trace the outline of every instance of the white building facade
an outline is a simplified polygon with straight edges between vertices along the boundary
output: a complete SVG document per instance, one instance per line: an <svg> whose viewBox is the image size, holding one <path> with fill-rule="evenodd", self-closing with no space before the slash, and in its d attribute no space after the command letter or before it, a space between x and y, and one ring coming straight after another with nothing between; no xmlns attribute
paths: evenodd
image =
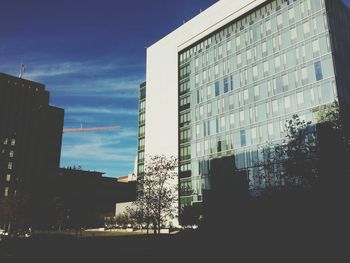
<svg viewBox="0 0 350 263"><path fill-rule="evenodd" d="M328 24L331 20L333 25L349 22L339 21L333 14L344 9L341 1L316 0L221 0L192 19L147 49L147 58L145 114L143 118L143 157L158 154L172 155L179 157L179 198L181 207L202 201L202 191L210 188L209 180L210 160L228 156L235 156L235 166L246 169L252 184L254 172L253 163L257 157L259 146L282 139L285 134L283 128L286 120L290 119L293 114L297 114L304 120L316 123L316 110L339 99L341 105L349 104L349 96L344 87L347 80L341 79L341 74L346 75L347 66L339 67L337 79L335 57L342 57L340 48L332 45L332 40L337 34L330 34L334 28ZM138 175L143 174L143 166L138 166ZM338 92L343 95L338 98Z"/></svg>

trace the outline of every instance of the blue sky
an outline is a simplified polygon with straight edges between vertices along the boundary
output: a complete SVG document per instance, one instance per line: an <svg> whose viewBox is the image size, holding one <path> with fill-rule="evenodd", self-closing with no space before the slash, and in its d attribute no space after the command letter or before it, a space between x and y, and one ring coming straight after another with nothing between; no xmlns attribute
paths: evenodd
<svg viewBox="0 0 350 263"><path fill-rule="evenodd" d="M1 0L0 29L0 72L18 76L20 63L24 63L26 68L25 78L45 84L50 93L51 104L65 109L65 128L79 127L81 122L86 127L121 125L123 130L69 134L64 134L62 149L61 166L81 165L83 169L104 171L107 176L118 177L132 172L137 145L137 124L138 92L139 84L145 80L146 48L182 24L184 20L188 20L217 1L215 0L63 0L58 1L36 0Z"/></svg>
<svg viewBox="0 0 350 263"><path fill-rule="evenodd" d="M65 128L79 127L81 122L87 127L100 126L121 125L124 129L117 131L91 132L64 135L62 149L61 166L81 165L83 169L104 171L107 176L116 177L125 175L132 171L137 145L137 122L138 92L139 84L145 80L146 48L197 14L217 1L215 0L68 0L53 1L43 0L1 0L0 29L0 72L18 75L20 63L24 63L26 67L25 78L44 83L51 94L51 104L65 109Z"/></svg>

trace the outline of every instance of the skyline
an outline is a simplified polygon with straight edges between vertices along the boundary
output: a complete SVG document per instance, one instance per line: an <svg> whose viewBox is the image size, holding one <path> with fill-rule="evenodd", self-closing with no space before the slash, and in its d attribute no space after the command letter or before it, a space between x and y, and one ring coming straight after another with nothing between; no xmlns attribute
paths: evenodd
<svg viewBox="0 0 350 263"><path fill-rule="evenodd" d="M57 3L36 0L28 2L6 0L2 3L6 10L16 10L16 19L9 11L0 16L0 72L17 76L22 62L25 66L24 78L44 84L49 92L51 104L65 109L65 128L78 128L82 122L85 127L108 126L121 125L123 130L64 134L61 158L61 167L72 166L80 166L84 169L105 172L106 176L117 177L133 172L134 162L137 152L137 131L138 97L139 84L145 81L146 55L146 48L181 25L215 2L215 0L195 0L190 2L183 0L175 2L158 0L150 2L132 0L127 2L105 1L101 4L96 1L61 1Z"/></svg>

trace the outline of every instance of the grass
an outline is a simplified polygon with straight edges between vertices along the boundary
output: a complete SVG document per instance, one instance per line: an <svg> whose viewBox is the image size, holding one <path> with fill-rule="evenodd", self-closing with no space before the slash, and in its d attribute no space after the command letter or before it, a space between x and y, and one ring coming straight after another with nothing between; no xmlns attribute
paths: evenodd
<svg viewBox="0 0 350 263"><path fill-rule="evenodd" d="M82 231L68 230L65 230L61 231L38 231L34 232L34 236L65 236L80 237L84 238L93 237L110 237L127 236L131 236L144 235L147 233L142 233L138 231L130 232L123 230L112 231L108 230L104 231ZM149 234L153 233L151 230Z"/></svg>

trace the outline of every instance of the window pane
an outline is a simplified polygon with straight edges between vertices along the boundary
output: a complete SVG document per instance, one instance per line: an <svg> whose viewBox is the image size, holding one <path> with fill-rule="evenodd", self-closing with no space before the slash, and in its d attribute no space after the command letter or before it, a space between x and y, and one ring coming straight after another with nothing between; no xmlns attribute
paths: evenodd
<svg viewBox="0 0 350 263"><path fill-rule="evenodd" d="M318 61L319 62L315 62L314 66L315 68L315 72L317 82L318 81L323 79L322 67L320 62Z"/></svg>

